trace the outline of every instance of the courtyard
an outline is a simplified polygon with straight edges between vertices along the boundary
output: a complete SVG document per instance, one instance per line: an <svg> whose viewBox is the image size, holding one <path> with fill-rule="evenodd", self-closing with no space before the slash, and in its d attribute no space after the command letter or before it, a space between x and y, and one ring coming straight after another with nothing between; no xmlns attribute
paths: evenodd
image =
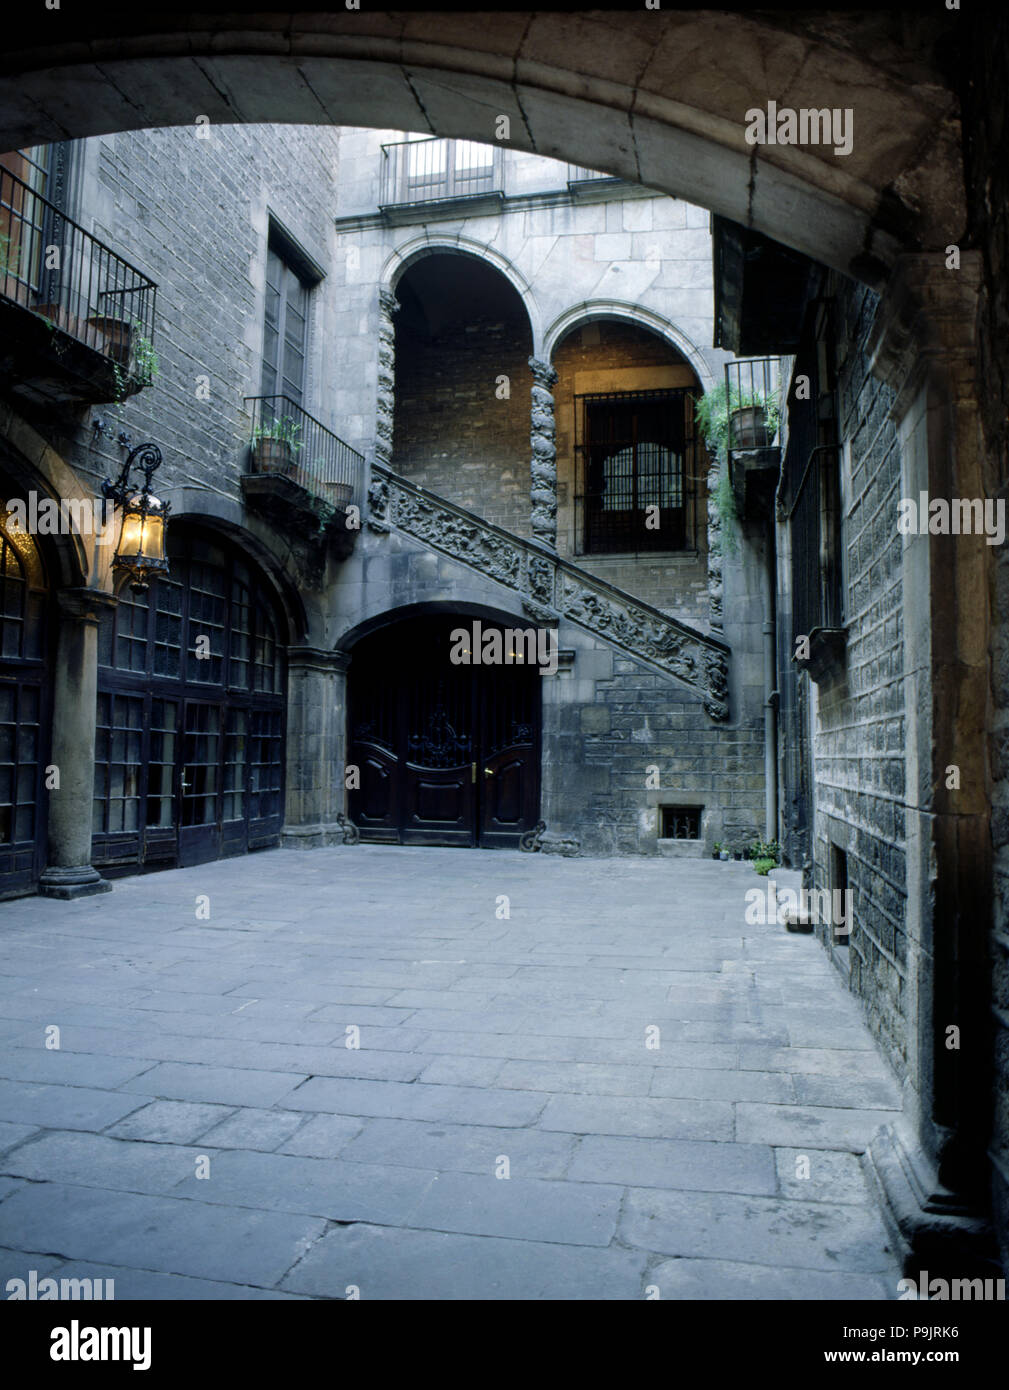
<svg viewBox="0 0 1009 1390"><path fill-rule="evenodd" d="M0 987L0 1272L8 1279L113 1279L116 1299L894 1299L900 1272L858 1159L877 1128L894 1120L900 1095L852 998L815 938L745 921L745 890L762 883L747 864L695 859L570 859L516 852L364 846L300 852L280 850L117 881L113 893L67 903L34 897L0 906L4 946Z"/></svg>

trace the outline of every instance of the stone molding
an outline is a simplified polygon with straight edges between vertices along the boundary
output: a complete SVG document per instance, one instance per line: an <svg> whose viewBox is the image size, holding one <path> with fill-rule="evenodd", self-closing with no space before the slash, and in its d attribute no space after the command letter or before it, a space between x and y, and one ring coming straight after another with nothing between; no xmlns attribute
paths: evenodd
<svg viewBox="0 0 1009 1390"><path fill-rule="evenodd" d="M706 711L713 720L728 719L728 646L716 638L710 638L561 558L537 541L521 538L376 465L371 484L369 526L380 532L395 527L520 595L526 613L537 621L553 624L563 617L689 688L704 701Z"/></svg>
<svg viewBox="0 0 1009 1390"><path fill-rule="evenodd" d="M309 670L319 671L327 674L347 672L351 658L350 653L304 646L289 646L287 650L288 668L291 673Z"/></svg>
<svg viewBox="0 0 1009 1390"><path fill-rule="evenodd" d="M118 601L115 595L106 591L82 587L57 590L56 601L61 617L90 623L99 624L103 610L116 607Z"/></svg>

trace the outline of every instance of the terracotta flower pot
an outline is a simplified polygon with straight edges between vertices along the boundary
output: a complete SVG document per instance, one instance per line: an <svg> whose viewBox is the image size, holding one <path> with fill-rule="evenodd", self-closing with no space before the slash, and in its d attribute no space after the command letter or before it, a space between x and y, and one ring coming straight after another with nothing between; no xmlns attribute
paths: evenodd
<svg viewBox="0 0 1009 1390"><path fill-rule="evenodd" d="M273 473L291 477L294 471L294 462L291 444L285 440L264 437L256 440L252 447L254 471L262 473Z"/></svg>
<svg viewBox="0 0 1009 1390"><path fill-rule="evenodd" d="M739 406L731 412L730 423L730 432L731 448L744 449L766 447L769 442L765 408L761 405Z"/></svg>
<svg viewBox="0 0 1009 1390"><path fill-rule="evenodd" d="M105 315L93 315L87 321L90 327L105 337L104 352L116 361L124 364L129 362L132 332L132 324L128 321Z"/></svg>

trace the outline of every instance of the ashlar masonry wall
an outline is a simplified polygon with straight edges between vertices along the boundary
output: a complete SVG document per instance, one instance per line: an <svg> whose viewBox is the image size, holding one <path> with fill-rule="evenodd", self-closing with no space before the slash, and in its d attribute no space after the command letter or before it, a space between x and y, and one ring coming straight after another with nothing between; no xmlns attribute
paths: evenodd
<svg viewBox="0 0 1009 1390"><path fill-rule="evenodd" d="M838 389L843 456L841 480L845 571L842 612L848 631L844 675L811 687L815 800L813 887L836 888L836 850L846 854L848 883L853 895L854 922L848 945L830 944L831 927L817 928L839 965L850 970L850 988L862 999L869 1025L897 1071L903 1074L908 1031L906 985L908 946L905 931L906 904L905 817L906 810L902 547L897 525L901 472L897 433L889 416L893 395L871 372L865 344L878 300L869 289L835 279L837 316Z"/></svg>

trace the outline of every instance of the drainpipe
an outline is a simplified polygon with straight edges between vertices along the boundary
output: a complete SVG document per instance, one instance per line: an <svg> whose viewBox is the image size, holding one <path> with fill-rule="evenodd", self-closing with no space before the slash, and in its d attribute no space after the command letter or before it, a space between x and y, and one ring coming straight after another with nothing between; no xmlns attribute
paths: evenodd
<svg viewBox="0 0 1009 1390"><path fill-rule="evenodd" d="M775 588L776 552L773 513L768 520L764 569L764 612L763 635L765 700L764 709L765 813L765 839L769 841L777 839L778 805L777 761L777 713L779 698L776 680L776 647Z"/></svg>

